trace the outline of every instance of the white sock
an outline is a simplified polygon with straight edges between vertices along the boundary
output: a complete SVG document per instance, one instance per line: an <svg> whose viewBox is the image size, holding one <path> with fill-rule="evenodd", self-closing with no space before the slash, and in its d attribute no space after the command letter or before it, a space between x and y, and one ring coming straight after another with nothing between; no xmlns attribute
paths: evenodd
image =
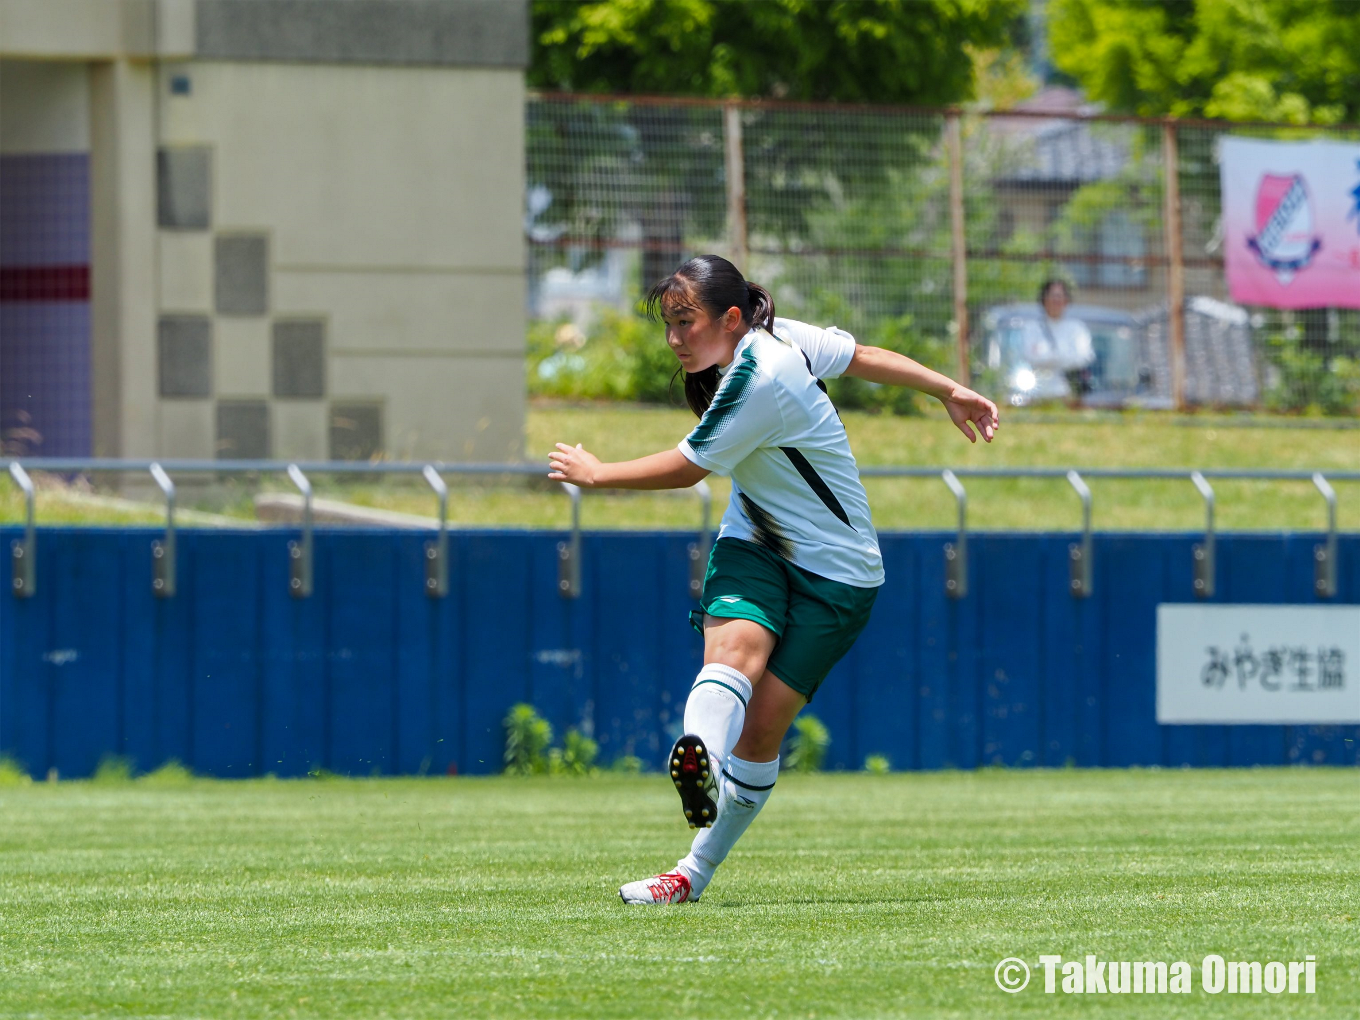
<svg viewBox="0 0 1360 1020"><path fill-rule="evenodd" d="M711 879L713 874L768 800L779 771L779 759L762 763L751 762L729 755L723 768L717 820L711 828L701 829L694 839L690 853L676 866L691 880L692 898L698 898Z"/></svg>
<svg viewBox="0 0 1360 1020"><path fill-rule="evenodd" d="M746 676L734 668L719 664L711 664L703 667L697 676L686 703L684 715L684 732L699 736L720 769L740 736L744 725L746 705L752 695L752 685Z"/></svg>

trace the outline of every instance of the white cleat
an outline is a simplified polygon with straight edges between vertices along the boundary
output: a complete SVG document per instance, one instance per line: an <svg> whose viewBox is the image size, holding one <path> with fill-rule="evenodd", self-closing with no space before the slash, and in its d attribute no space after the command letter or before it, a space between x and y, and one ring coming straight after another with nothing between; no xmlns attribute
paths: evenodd
<svg viewBox="0 0 1360 1020"><path fill-rule="evenodd" d="M670 905L693 901L697 901L697 896L691 897L691 881L682 873L676 872L626 884L620 888L619 894L625 904L634 905Z"/></svg>

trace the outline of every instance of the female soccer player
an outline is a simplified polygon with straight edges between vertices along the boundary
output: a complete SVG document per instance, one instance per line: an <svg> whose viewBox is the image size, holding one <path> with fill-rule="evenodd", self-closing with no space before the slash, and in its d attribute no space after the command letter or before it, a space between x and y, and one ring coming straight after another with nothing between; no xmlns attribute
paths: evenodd
<svg viewBox="0 0 1360 1020"><path fill-rule="evenodd" d="M684 731L667 762L690 827L699 829L690 852L671 872L622 886L620 894L626 904L673 904L696 900L768 798L778 775L780 746L793 719L864 629L884 574L877 539L847 435L821 381L846 374L877 383L909 387L937 397L968 440L976 442L975 427L989 443L998 427L998 410L990 400L897 353L858 344L844 331L775 318L773 298L720 256L694 257L649 291L648 312L665 320L666 341L682 365L686 400L701 421L677 448L628 462L604 463L581 447L560 443L550 457L550 478L593 488L661 489L690 487L713 471L732 476L731 498L711 554L700 604L690 619L705 637L704 661L685 706Z"/></svg>

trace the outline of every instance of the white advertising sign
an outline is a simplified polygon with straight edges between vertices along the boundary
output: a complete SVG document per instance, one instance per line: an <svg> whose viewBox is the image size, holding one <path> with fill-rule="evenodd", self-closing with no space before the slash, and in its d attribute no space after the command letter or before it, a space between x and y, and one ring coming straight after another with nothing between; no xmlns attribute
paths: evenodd
<svg viewBox="0 0 1360 1020"><path fill-rule="evenodd" d="M1360 606L1238 605L1161 604L1157 611L1157 722L1164 724L1360 724Z"/></svg>

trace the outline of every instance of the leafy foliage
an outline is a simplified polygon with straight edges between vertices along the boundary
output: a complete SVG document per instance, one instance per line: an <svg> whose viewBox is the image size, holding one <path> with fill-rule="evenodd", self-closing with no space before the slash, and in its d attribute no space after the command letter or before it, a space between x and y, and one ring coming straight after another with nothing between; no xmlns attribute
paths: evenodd
<svg viewBox="0 0 1360 1020"><path fill-rule="evenodd" d="M10 755L0 755L0 787L8 787L28 785L32 783L32 778L19 762Z"/></svg>
<svg viewBox="0 0 1360 1020"><path fill-rule="evenodd" d="M540 716L532 705L521 703L513 706L505 718L506 743L504 755L505 773L512 775L555 775L574 776L597 775L600 771L595 764L599 750L598 743L575 728L567 729L562 747L552 747L553 733L551 724ZM621 771L641 771L641 765L639 761L637 769L622 768Z"/></svg>
<svg viewBox="0 0 1360 1020"><path fill-rule="evenodd" d="M92 779L94 783L104 785L116 785L130 782L133 777L133 768L131 760L127 757L115 755L106 755L99 761Z"/></svg>
<svg viewBox="0 0 1360 1020"><path fill-rule="evenodd" d="M864 771L870 774L877 775L887 775L891 770L891 765L890 761L886 756L879 754L872 754L866 757L864 765Z"/></svg>
<svg viewBox="0 0 1360 1020"><path fill-rule="evenodd" d="M615 759L610 767L611 771L623 774L641 774L644 770L644 764L641 758L631 754L625 754Z"/></svg>
<svg viewBox="0 0 1360 1020"><path fill-rule="evenodd" d="M1049 0L1050 49L1056 66L1077 80L1091 97L1117 110L1147 115L1205 116L1239 120L1267 120L1301 124L1330 124L1360 116L1360 6L1341 0Z"/></svg>
<svg viewBox="0 0 1360 1020"><path fill-rule="evenodd" d="M1345 357L1330 358L1321 352L1307 349L1285 333L1275 333L1266 338L1265 349L1273 383L1267 391L1267 405L1274 411L1317 413L1325 415L1352 415L1360 408L1360 361Z"/></svg>
<svg viewBox="0 0 1360 1020"><path fill-rule="evenodd" d="M793 725L793 734L789 740L789 749L785 759L787 768L793 771L807 773L821 771L831 742L830 733L824 723L815 716L805 713L798 716Z"/></svg>
<svg viewBox="0 0 1360 1020"><path fill-rule="evenodd" d="M137 780L142 784L161 787L178 787L190 785L194 779L194 774L178 760L173 758L168 760L158 768L142 776Z"/></svg>
<svg viewBox="0 0 1360 1020"><path fill-rule="evenodd" d="M964 47L995 47L1006 41L1025 11L1024 0L883 0L872 4L846 0L599 0L577 3L535 0L532 6L533 53L528 78L531 86L571 91L674 94L719 97L739 96L858 102L944 104L972 97L975 71Z"/></svg>
<svg viewBox="0 0 1360 1020"><path fill-rule="evenodd" d="M678 379L672 391L671 380L680 364L666 345L661 327L643 318L604 308L584 334L564 319L551 322L533 322L528 331L528 386L530 394L576 399L608 399L683 404L683 386Z"/></svg>
<svg viewBox="0 0 1360 1020"><path fill-rule="evenodd" d="M530 704L521 703L513 706L505 718L506 741L504 754L505 772L514 775L528 775L543 774L548 771L547 752L553 737L552 727Z"/></svg>
<svg viewBox="0 0 1360 1020"><path fill-rule="evenodd" d="M593 765L598 755L598 743L572 727L566 732L562 748L552 748L549 753L549 773L555 775L581 776L598 774L599 770Z"/></svg>

